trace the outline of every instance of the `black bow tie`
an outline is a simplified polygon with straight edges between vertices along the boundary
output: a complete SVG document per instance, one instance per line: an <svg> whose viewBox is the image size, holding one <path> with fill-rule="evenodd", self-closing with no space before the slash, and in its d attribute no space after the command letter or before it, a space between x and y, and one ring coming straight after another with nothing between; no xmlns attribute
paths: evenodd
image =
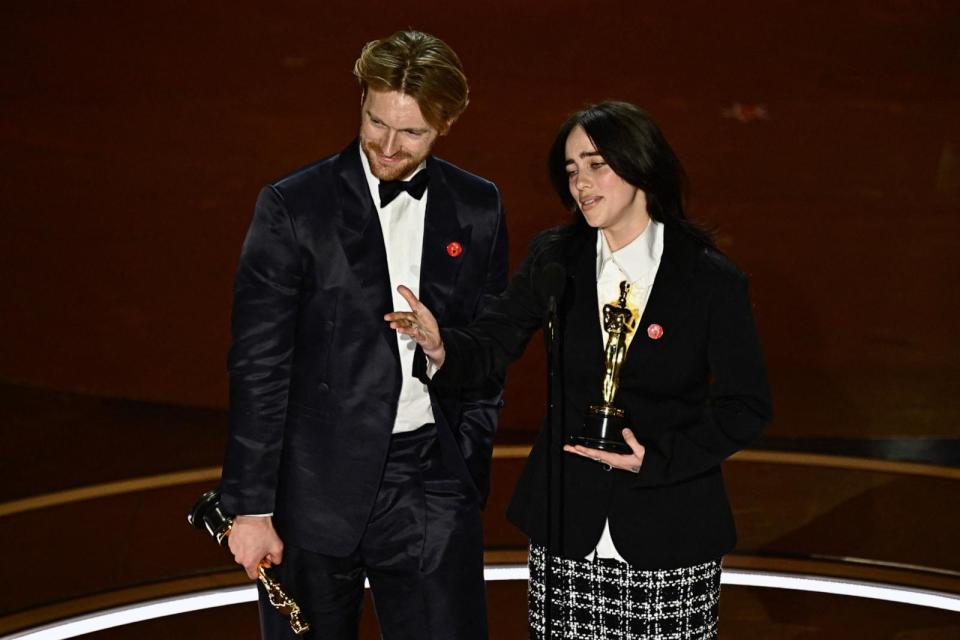
<svg viewBox="0 0 960 640"><path fill-rule="evenodd" d="M401 192L405 191L417 200L421 199L426 189L429 178L427 170L420 170L413 178L408 181L395 180L391 181L380 181L379 185L380 207L385 207L397 197Z"/></svg>

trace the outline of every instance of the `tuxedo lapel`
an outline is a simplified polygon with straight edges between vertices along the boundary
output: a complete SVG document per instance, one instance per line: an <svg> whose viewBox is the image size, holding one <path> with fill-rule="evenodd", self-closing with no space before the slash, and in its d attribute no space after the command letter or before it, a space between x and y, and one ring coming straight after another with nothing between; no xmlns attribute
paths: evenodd
<svg viewBox="0 0 960 640"><path fill-rule="evenodd" d="M373 319L379 322L381 332L399 362L399 355L395 333L382 319L383 315L393 310L389 273L382 231L361 162L359 144L355 141L340 154L337 161L338 191L340 198L340 219L338 227L338 234L350 270L359 285L358 299L362 305L370 309Z"/></svg>
<svg viewBox="0 0 960 640"><path fill-rule="evenodd" d="M420 279L420 299L433 313L442 326L445 316L447 302L453 295L464 254L470 251L471 226L461 227L457 201L446 183L442 168L433 157L428 157L426 169L430 176L425 217Z"/></svg>

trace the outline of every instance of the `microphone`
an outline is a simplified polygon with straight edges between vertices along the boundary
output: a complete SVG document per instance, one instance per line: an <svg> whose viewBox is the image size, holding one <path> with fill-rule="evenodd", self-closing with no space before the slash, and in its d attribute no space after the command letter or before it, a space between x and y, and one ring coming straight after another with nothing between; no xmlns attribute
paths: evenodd
<svg viewBox="0 0 960 640"><path fill-rule="evenodd" d="M562 297L566 284L566 272L563 266L556 262L550 262L541 271L539 281L540 286L547 299L547 308L545 316L545 335L548 346L548 365L552 364L552 356L557 350L557 334L558 316L557 312L558 300ZM551 366L551 374L553 373Z"/></svg>
<svg viewBox="0 0 960 640"><path fill-rule="evenodd" d="M558 262L550 262L542 269L539 283L543 293L547 298L547 306L544 335L547 349L547 451L546 459L547 473L547 554L544 575L545 594L544 607L547 640L553 639L552 626L552 592L554 579L550 553L559 554L563 551L563 485L556 482L563 477L564 462L562 454L552 444L562 439L564 432L562 398L563 381L560 363L561 349L559 334L558 299L562 297L566 284L566 271ZM555 500L553 493L558 486L560 491L559 500Z"/></svg>
<svg viewBox="0 0 960 640"><path fill-rule="evenodd" d="M557 301L562 295L564 291L566 283L566 271L559 263L551 262L544 267L541 273L540 283L548 301L548 316L556 315Z"/></svg>

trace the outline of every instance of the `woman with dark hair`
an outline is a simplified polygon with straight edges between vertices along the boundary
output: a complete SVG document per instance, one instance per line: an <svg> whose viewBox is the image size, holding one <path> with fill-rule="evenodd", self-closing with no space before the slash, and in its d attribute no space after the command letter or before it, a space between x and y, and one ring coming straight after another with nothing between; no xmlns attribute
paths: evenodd
<svg viewBox="0 0 960 640"><path fill-rule="evenodd" d="M686 219L683 208L684 175L679 161L655 123L640 109L624 102L604 102L575 113L562 125L550 152L548 170L557 193L576 218L573 224L538 235L505 293L468 328L439 330L430 312L402 287L414 312L387 314L391 327L415 338L434 368L430 386L467 386L520 356L555 299L559 329L559 370L552 394L560 427L540 431L508 509L508 518L530 537L530 638L599 639L603 638L706 639L717 637L721 557L735 546L735 528L721 473L722 461L757 437L772 415L766 376L743 273L714 247L709 235ZM572 443L593 410L606 404L624 413L622 453Z"/></svg>

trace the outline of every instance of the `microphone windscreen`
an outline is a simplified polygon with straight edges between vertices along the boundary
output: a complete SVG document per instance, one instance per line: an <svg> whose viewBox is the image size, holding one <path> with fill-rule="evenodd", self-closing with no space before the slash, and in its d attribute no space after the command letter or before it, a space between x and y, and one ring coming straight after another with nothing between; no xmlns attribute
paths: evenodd
<svg viewBox="0 0 960 640"><path fill-rule="evenodd" d="M544 267L541 273L541 285L544 297L548 299L552 298L556 299L560 298L564 290L566 282L566 272L562 265L555 262L551 262Z"/></svg>

